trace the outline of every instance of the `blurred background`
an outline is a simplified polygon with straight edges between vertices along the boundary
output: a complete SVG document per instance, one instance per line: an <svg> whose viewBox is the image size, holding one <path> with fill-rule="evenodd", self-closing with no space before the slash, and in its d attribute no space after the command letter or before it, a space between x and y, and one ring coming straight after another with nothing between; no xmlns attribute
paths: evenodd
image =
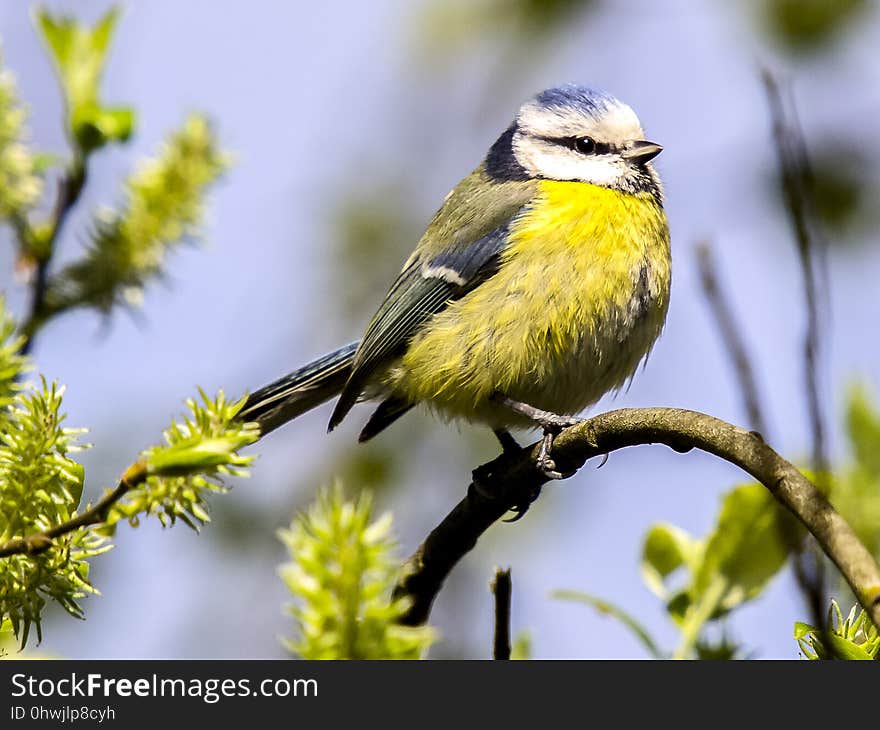
<svg viewBox="0 0 880 730"><path fill-rule="evenodd" d="M41 333L34 354L42 372L67 384L68 424L89 426L94 448L84 455L89 497L115 481L137 452L154 441L196 386L236 395L254 389L326 350L355 339L445 193L477 164L523 100L544 87L575 81L607 90L636 108L649 137L665 145L657 165L664 179L673 239L674 285L666 331L629 390L595 407L680 405L743 424L741 398L698 280L694 246L709 239L752 356L774 446L792 460L810 454L810 427L803 392L802 340L806 321L796 247L781 199L760 68L771 67L790 83L813 161L819 207L828 241L826 330L819 378L833 459L846 458L841 408L846 384L857 377L875 388L880 380L878 210L880 81L878 8L873 0L661 0L440 0L300 3L155 0L125 3L102 87L106 98L138 107L138 132L130 142L95 154L85 194L60 243L56 265L80 252L92 207L119 202L119 185L133 165L191 110L206 111L236 162L210 196L204 246L186 248L170 262L166 279L148 288L142 308L104 320L88 309L63 316ZM498 452L492 436L474 427L449 428L418 413L365 446L354 442L368 410L360 409L329 437L324 406L261 441L253 476L212 502L213 523L200 534L147 521L136 531L120 528L113 552L97 561L91 578L104 595L87 599L84 625L57 610L50 613L40 651L71 657L284 657L278 637L292 632L283 608L289 597L275 571L287 557L275 534L324 485L339 477L349 490L374 488L380 508L393 510L403 558L463 495L472 469ZM571 480L549 486L521 523L495 525L451 576L431 619L443 634L431 656L482 658L490 655L493 614L488 582L495 564L513 568L513 631L529 630L535 658L641 657L645 651L625 628L579 605L551 599L551 590L569 588L599 594L636 614L663 645L675 644L675 629L638 574L642 538L652 522L669 521L699 536L713 525L721 493L744 479L734 468L710 456L646 447L614 454L600 472L589 466ZM30 2L0 3L0 28L5 66L16 74L36 147L64 153L63 111L55 77L31 21ZM808 614L790 573L784 572L761 598L732 615L724 630L756 657L796 657L791 625ZM2 284L14 312L26 308L26 289L14 279L15 250L0 246ZM108 8L106 0L46 2L48 9L94 23Z"/></svg>

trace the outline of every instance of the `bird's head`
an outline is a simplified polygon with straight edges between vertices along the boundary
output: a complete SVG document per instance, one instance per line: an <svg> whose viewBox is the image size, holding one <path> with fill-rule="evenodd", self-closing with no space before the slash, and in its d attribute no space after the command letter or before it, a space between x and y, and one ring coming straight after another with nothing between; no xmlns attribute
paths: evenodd
<svg viewBox="0 0 880 730"><path fill-rule="evenodd" d="M660 145L646 140L639 119L631 108L610 95L581 86L566 85L541 92L520 108L514 122L492 147L486 161L487 170L493 177L512 179L540 178L567 181L579 181L630 192L651 192L660 197L660 182L650 162L663 149Z"/></svg>

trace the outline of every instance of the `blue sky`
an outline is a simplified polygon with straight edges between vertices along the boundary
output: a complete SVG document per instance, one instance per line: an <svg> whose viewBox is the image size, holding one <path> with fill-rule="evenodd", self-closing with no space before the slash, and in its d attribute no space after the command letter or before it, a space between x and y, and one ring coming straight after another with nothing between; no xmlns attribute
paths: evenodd
<svg viewBox="0 0 880 730"><path fill-rule="evenodd" d="M665 145L657 164L665 180L674 251L673 297L666 332L629 391L596 407L670 405L693 408L739 423L745 416L695 276L694 244L710 237L758 369L774 445L792 459L808 453L809 431L802 393L800 347L805 320L794 245L767 187L772 151L757 68L769 61L791 76L808 138L820 144L828 130L874 154L880 74L875 52L880 31L873 14L832 54L795 64L773 55L745 14L716 2L614 3L566 27L551 45L508 55L493 38L441 65L414 58L421 2L244 3L158 0L126 4L103 87L107 102L133 103L140 110L139 132L130 144L96 156L81 211L67 229L58 260L76 255L91 207L119 202L118 185L135 160L153 151L161 137L194 109L207 111L237 163L211 195L203 249L186 248L170 263L168 280L151 286L137 317L120 313L104 324L91 312L76 312L49 326L35 348L41 371L66 383L69 423L89 426L95 448L85 455L90 494L113 482L139 449L153 442L196 385L236 393L256 387L322 351L357 337L363 324L342 318L332 296L342 282L333 255L333 200L343 192L369 188L390 176L407 189L407 215L425 223L448 190L477 163L523 99L541 88L570 80L606 89L635 107L650 138ZM435 615L449 650L477 657L489 652L492 610L487 582L496 563L514 568L514 629L530 630L536 657L641 657L641 650L624 629L582 607L552 601L551 589L585 589L629 608L670 647L676 636L637 572L641 538L652 522L668 521L699 535L710 529L722 492L745 478L733 468L704 454L677 455L658 446L615 453L605 467L550 486L522 524L493 526L438 600ZM285 557L272 532L286 521L292 493L308 493L355 436L364 412L327 437L325 407L267 438L252 479L236 484L230 504L260 506L247 528L258 538L231 544L191 532L150 525L119 531L114 552L100 559L94 578L104 595L87 599L84 625L62 615L48 625L43 650L73 657L283 656L277 637L291 631L275 566ZM842 454L839 417L843 384L854 375L866 378L879 393L878 344L880 251L875 238L859 248L843 248L830 256L831 332L821 381L835 455ZM381 502L395 513L403 550L408 553L464 492L473 463L460 463L456 441L474 434L436 423L424 429L427 439L407 485ZM29 19L28 2L0 4L4 58L32 111L30 126L40 149L64 150L58 89ZM756 602L735 615L730 631L762 656L795 657L792 622L807 617L787 572ZM108 3L73 0L46 4L94 21ZM14 308L23 306L22 290L8 272L2 281ZM0 271L12 272L11 246L0 248ZM387 261L389 280L400 261Z"/></svg>

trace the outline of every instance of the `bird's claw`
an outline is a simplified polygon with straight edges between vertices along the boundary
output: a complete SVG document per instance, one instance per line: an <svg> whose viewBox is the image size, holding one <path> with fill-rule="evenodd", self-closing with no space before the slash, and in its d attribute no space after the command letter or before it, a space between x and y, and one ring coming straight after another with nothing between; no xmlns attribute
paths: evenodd
<svg viewBox="0 0 880 730"><path fill-rule="evenodd" d="M545 428L544 433L536 460L536 467L547 479L554 480L560 480L565 479L573 475L575 471L565 472L557 471L555 460L550 455L554 439L558 432L553 429Z"/></svg>

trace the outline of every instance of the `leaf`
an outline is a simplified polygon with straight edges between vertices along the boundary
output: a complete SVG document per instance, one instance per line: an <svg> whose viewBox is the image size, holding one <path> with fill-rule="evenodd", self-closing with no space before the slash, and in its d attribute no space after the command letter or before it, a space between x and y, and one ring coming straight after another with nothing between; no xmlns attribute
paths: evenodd
<svg viewBox="0 0 880 730"><path fill-rule="evenodd" d="M797 528L792 517L781 508L761 484L747 484L735 488L726 494L715 530L708 538L702 561L695 575L690 592L692 601L697 602L717 577L721 576L727 585L719 607L728 610L758 595L769 581L783 566L787 559L794 541L791 536Z"/></svg>
<svg viewBox="0 0 880 730"><path fill-rule="evenodd" d="M52 56L65 99L68 118L68 127L71 137L83 152L88 152L112 142L126 141L131 135L134 127L134 111L128 108L105 108L100 101L99 87L109 47L119 16L119 8L111 8L95 26L90 28L69 17L53 18L46 9L37 10L34 21Z"/></svg>
<svg viewBox="0 0 880 730"><path fill-rule="evenodd" d="M795 52L803 52L814 51L829 43L859 16L863 15L870 6L867 0L765 0L761 4L769 31L779 43Z"/></svg>
<svg viewBox="0 0 880 730"><path fill-rule="evenodd" d="M769 581L784 565L802 527L778 505L766 489L761 484L745 484L737 487L725 494L715 530L707 538L698 563L692 572L692 580L686 591L686 600L677 595L675 606L671 601L667 609L681 627L682 639L673 656L677 658L688 658L698 643L705 622L721 617L735 607L757 596Z"/></svg>
<svg viewBox="0 0 880 730"><path fill-rule="evenodd" d="M845 660L867 660L869 661L873 659L861 646L847 639L831 634L828 639L835 657Z"/></svg>
<svg viewBox="0 0 880 730"><path fill-rule="evenodd" d="M880 634L863 609L857 611L857 606L853 606L845 619L836 600L832 599L827 621L828 631L823 632L811 625L801 622L796 622L794 628L794 636L804 657L808 659L875 660L880 656Z"/></svg>
<svg viewBox="0 0 880 730"><path fill-rule="evenodd" d="M511 648L510 660L529 660L532 656L532 639L529 631L521 631L514 637Z"/></svg>
<svg viewBox="0 0 880 730"><path fill-rule="evenodd" d="M683 565L693 568L697 563L702 546L687 533L674 525L664 524L656 524L648 531L643 544L641 570L643 579L650 589L660 598L668 600L670 595L665 583L666 578Z"/></svg>
<svg viewBox="0 0 880 730"><path fill-rule="evenodd" d="M880 413L868 389L864 384L854 383L848 388L845 413L846 430L850 443L853 461L836 470L830 494L831 502L853 529L861 541L875 554L880 553Z"/></svg>
<svg viewBox="0 0 880 730"><path fill-rule="evenodd" d="M73 119L73 125L77 139L83 148L89 150L100 148L110 142L126 142L134 132L135 114L131 107L107 108L95 105L78 108Z"/></svg>
<svg viewBox="0 0 880 730"><path fill-rule="evenodd" d="M880 479L880 413L867 388L864 384L854 383L848 388L846 410L846 428L856 461L868 473L874 477Z"/></svg>
<svg viewBox="0 0 880 730"><path fill-rule="evenodd" d="M593 595L579 591L567 590L556 590L550 596L560 600L565 600L584 604L603 614L610 616L618 620L631 631L654 658L664 658L664 655L648 632L637 620L624 610L613 604Z"/></svg>

